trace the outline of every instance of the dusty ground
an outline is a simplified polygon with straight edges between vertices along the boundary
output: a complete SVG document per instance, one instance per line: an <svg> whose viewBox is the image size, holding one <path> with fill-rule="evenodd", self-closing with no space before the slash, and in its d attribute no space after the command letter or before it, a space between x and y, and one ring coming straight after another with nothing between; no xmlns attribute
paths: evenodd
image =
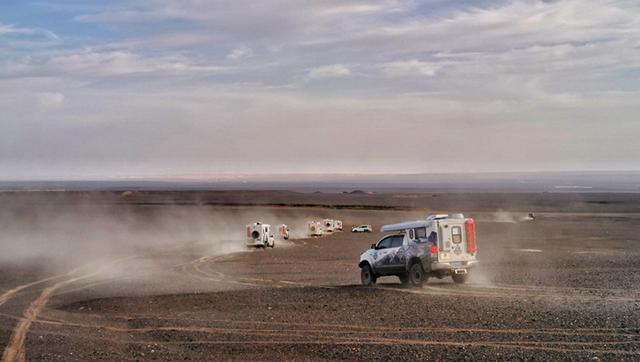
<svg viewBox="0 0 640 362"><path fill-rule="evenodd" d="M451 204L478 221L480 264L467 285L454 285L450 279L431 280L421 289L402 288L395 277L382 278L376 287L366 288L359 286L358 255L382 235L342 233L315 239L298 239L270 250L244 251L215 247L185 231L175 232L184 242L144 248L139 245L123 253L77 254L67 250L68 258L37 256L0 264L0 348L4 349L3 360L204 360L332 360L336 359L401 360L478 360L561 359L640 360L640 204L636 196L604 195L493 195L385 195L379 196L311 195L306 199L298 193L288 203L286 193L260 194L255 203L242 192L235 200L232 193L218 195L154 194L132 200L109 196L85 200L83 205L108 204L116 216L126 210L129 219L159 213L166 208L192 208L197 198L199 210L213 215L230 214L235 216L215 227L244 225L246 218L263 214L281 221L333 215L344 220L346 226L367 222L377 228L382 224L418 218L428 212L417 207L423 201L434 211L441 211ZM28 219L34 205L71 205L74 200L58 196L35 200L32 194L13 214ZM535 222L516 222L527 211L539 212ZM335 205L343 205L338 209L318 207ZM227 229L224 237L233 238Z"/></svg>

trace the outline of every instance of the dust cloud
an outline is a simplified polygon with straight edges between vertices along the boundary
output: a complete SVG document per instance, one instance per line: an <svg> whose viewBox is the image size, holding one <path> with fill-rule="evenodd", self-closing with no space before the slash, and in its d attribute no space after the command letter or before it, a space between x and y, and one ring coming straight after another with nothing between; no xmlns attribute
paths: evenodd
<svg viewBox="0 0 640 362"><path fill-rule="evenodd" d="M94 272L110 277L129 275L136 272L164 269L171 263L177 264L205 256L214 256L246 251L245 242L245 225L257 221L271 224L274 228L280 223L286 223L292 228L292 238L304 237L304 222L313 215L277 215L268 209L260 209L190 205L131 205L102 202L93 198L84 202L75 200L71 202L64 198L51 201L51 196L42 201L36 197L3 197L0 212L0 268L16 266L40 269L47 273L62 273L79 267L90 268L95 265ZM117 260L125 260L136 257L136 263L112 263ZM276 240L276 248L291 244L283 240ZM163 263L157 262L154 254L163 255Z"/></svg>

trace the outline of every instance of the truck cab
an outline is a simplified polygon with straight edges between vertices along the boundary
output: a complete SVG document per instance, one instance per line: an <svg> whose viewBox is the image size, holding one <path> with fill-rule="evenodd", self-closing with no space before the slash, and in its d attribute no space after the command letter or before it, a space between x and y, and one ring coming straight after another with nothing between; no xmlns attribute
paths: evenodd
<svg viewBox="0 0 640 362"><path fill-rule="evenodd" d="M395 224L385 225L381 228L381 232L391 232L392 234L386 235L361 255L359 265L361 269L361 277L363 285L370 285L375 283L378 277L393 275L398 276L403 284L410 283L416 286L422 285L429 277L443 278L451 275L455 283L464 283L468 278L471 269L477 265L477 249L475 223L473 219L465 217L461 214L446 215L442 214L430 216L424 220L420 220Z"/></svg>

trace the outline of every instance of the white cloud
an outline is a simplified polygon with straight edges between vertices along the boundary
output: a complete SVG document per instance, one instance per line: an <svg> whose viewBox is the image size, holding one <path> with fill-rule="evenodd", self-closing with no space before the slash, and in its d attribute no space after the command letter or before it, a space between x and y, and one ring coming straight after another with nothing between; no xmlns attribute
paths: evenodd
<svg viewBox="0 0 640 362"><path fill-rule="evenodd" d="M232 50L227 56L228 59L232 59L235 60L248 57L251 57L253 54L252 50L248 47L244 46L240 46L233 49Z"/></svg>
<svg viewBox="0 0 640 362"><path fill-rule="evenodd" d="M65 98L63 94L55 92L43 92L36 94L36 100L39 105L45 108L59 108L64 104Z"/></svg>
<svg viewBox="0 0 640 362"><path fill-rule="evenodd" d="M25 51L32 52L37 49L52 47L62 43L58 35L51 31L36 27L19 27L0 23L0 58L6 59L11 56L13 52Z"/></svg>
<svg viewBox="0 0 640 362"><path fill-rule="evenodd" d="M43 76L62 77L70 79L109 77L142 74L169 75L187 75L196 73L215 74L231 71L229 67L205 63L197 63L188 58L177 56L148 56L124 50L102 51L96 51L88 49L78 51L55 55L46 59L42 59L31 57L24 58L19 61L13 61L0 63L0 76L9 77L22 77Z"/></svg>
<svg viewBox="0 0 640 362"><path fill-rule="evenodd" d="M317 67L310 70L307 75L308 79L333 78L343 77L347 76L351 74L350 68L344 65L340 64L330 65Z"/></svg>
<svg viewBox="0 0 640 362"><path fill-rule="evenodd" d="M400 61L385 63L382 67L385 72L390 75L398 75L402 76L407 75L413 75L434 76L439 66L435 64L429 62L425 62L414 59L412 60Z"/></svg>
<svg viewBox="0 0 640 362"><path fill-rule="evenodd" d="M24 28L16 27L12 25L6 25L0 23L0 36L7 35L24 35L29 36L40 37L44 38L48 40L59 40L59 37L54 33L48 30L39 28Z"/></svg>

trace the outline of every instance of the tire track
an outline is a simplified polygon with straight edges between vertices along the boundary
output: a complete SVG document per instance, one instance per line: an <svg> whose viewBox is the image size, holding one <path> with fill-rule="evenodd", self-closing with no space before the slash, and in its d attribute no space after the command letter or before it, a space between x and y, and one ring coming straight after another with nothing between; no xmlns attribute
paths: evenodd
<svg viewBox="0 0 640 362"><path fill-rule="evenodd" d="M269 331L275 332L296 331L319 333L333 332L338 333L369 333L373 332L390 333L439 333L446 334L469 333L540 335L578 337L596 336L609 337L630 337L639 338L636 342L640 342L640 328L573 328L569 329L561 328L534 329L510 328L487 328L465 327L456 328L434 327L396 327L311 323L281 322L265 322L245 320L209 320L209 322L220 323L220 327L200 326L166 326L129 328L71 322L60 320L49 320L37 319L34 323L82 328L101 329L123 332L147 332L159 330L170 330L194 332L210 332L214 333L231 331L246 332ZM155 320L184 320L184 318L164 318L154 317ZM130 317L120 316L119 319L132 320ZM250 327L234 327L234 325L247 325ZM254 326L264 326L267 328L258 328ZM4 315L10 317L14 316Z"/></svg>
<svg viewBox="0 0 640 362"><path fill-rule="evenodd" d="M11 335L9 342L5 348L2 358L2 362L21 362L26 360L25 340L29 329L47 303L52 294L59 288L70 283L89 277L91 275L86 275L62 281L55 284L44 289L38 298L31 303L28 308L24 311L23 318L19 320Z"/></svg>
<svg viewBox="0 0 640 362"><path fill-rule="evenodd" d="M613 346L640 346L640 340L617 340L569 341L537 341L477 339L469 340L435 339L425 336L425 339L375 336L371 331L360 330L344 331L332 329L291 329L274 328L268 329L213 327L188 327L165 326L161 327L128 328L116 327L99 327L105 330L124 333L145 333L161 331L172 332L206 333L215 336L232 336L233 340L206 339L186 341L167 341L152 339L140 341L134 341L124 338L120 340L112 338L104 338L113 342L128 344L147 344L152 343L160 345L209 344L258 344L289 345L314 344L318 343L330 345L350 344L359 345L401 345L485 347L513 349L542 350L570 353L579 352L599 353L621 355L634 355L638 352L618 348L612 349L606 347ZM501 330L479 329L450 329L448 333L467 331L478 331L508 333L515 331L524 331L507 329ZM262 339L238 340L239 336L248 336L270 338L269 340ZM415 329L404 329L384 332L406 333ZM64 324L66 326L87 327L81 324ZM68 336L63 333L44 333L46 334ZM363 330L366 326L354 326ZM525 330L529 332L539 332L534 330ZM308 327L310 324L298 324ZM439 329L433 328L434 333ZM613 334L606 334L610 338ZM583 348L588 345L592 348ZM637 334L631 336L638 338ZM284 323L273 323L279 325ZM604 348L594 348L599 346Z"/></svg>
<svg viewBox="0 0 640 362"><path fill-rule="evenodd" d="M586 295L570 290L555 289L545 290L544 288L527 290L523 288L512 288L490 287L468 285L465 289L454 286L441 287L427 284L420 288L412 289L408 288L375 286L369 288L376 289L422 295L427 295L469 297L498 298L537 298L560 299L572 299L582 301L601 301L605 300L609 302L630 303L638 302L640 298L632 296L590 295Z"/></svg>
<svg viewBox="0 0 640 362"><path fill-rule="evenodd" d="M32 324L37 320L38 316L42 311L55 291L62 287L77 281L92 277L101 273L104 268L115 265L120 262L128 260L136 257L126 257L102 264L95 272L78 276L58 282L50 286L44 288L38 298L33 301L25 310L22 317L14 328L2 356L2 362L22 362L26 360L26 354L25 343L28 332ZM83 266L75 269L62 276L69 276L76 274L87 266ZM49 279L50 281L59 277L53 277Z"/></svg>
<svg viewBox="0 0 640 362"><path fill-rule="evenodd" d="M0 306L1 306L14 297L22 291L37 285L41 284L57 279L67 276L71 275L81 268L78 268L64 274L56 275L52 276L32 282L18 286L12 289L8 290L1 295L0 296Z"/></svg>

